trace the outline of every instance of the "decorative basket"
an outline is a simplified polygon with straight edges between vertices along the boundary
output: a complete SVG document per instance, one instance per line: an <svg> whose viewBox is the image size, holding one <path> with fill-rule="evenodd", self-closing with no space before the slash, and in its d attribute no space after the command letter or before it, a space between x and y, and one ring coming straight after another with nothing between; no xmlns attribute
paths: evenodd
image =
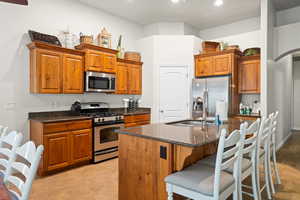
<svg viewBox="0 0 300 200"><path fill-rule="evenodd" d="M140 62L141 60L141 56L139 52L125 52L125 54L124 59L133 61Z"/></svg>
<svg viewBox="0 0 300 200"><path fill-rule="evenodd" d="M231 45L227 47L226 50L236 50L234 49L239 50L240 50L239 45Z"/></svg>
<svg viewBox="0 0 300 200"><path fill-rule="evenodd" d="M205 41L201 43L203 44L202 45L203 53L213 53L219 51L220 51L220 43L218 42Z"/></svg>
<svg viewBox="0 0 300 200"><path fill-rule="evenodd" d="M93 36L80 36L80 43L94 44L93 43Z"/></svg>
<svg viewBox="0 0 300 200"><path fill-rule="evenodd" d="M261 51L260 52L260 48L256 47L254 48L249 48L243 51L243 55L246 56L248 56L259 55Z"/></svg>

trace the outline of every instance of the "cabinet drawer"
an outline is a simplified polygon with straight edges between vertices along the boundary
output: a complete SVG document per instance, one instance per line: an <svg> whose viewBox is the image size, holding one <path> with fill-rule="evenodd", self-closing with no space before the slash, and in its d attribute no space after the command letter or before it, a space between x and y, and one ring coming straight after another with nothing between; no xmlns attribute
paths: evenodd
<svg viewBox="0 0 300 200"><path fill-rule="evenodd" d="M92 123L91 120L84 120L82 121L72 121L56 123L50 123L44 124L44 133L51 133L67 131L75 130L88 129L92 127Z"/></svg>
<svg viewBox="0 0 300 200"><path fill-rule="evenodd" d="M140 122L126 123L125 125L126 129L128 127L132 127L146 125L150 124L150 121L142 121Z"/></svg>
<svg viewBox="0 0 300 200"><path fill-rule="evenodd" d="M124 121L125 119L125 123L132 123L146 121L150 121L150 115L148 114L144 114L142 115L137 115L125 116Z"/></svg>

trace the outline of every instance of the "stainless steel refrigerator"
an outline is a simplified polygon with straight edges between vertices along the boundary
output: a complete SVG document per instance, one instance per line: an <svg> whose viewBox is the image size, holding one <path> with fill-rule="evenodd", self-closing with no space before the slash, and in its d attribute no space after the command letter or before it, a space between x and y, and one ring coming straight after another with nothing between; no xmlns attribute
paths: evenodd
<svg viewBox="0 0 300 200"><path fill-rule="evenodd" d="M193 79L192 90L193 106L192 104L193 109L192 116L195 119L201 118L203 114L205 98L207 103L206 109L207 107L207 117L213 119L215 118L216 114L216 108L220 101L226 103L228 107L223 109L227 109L227 113L229 113L230 97L230 91L231 77L229 76L220 76L222 77L217 77L201 78Z"/></svg>

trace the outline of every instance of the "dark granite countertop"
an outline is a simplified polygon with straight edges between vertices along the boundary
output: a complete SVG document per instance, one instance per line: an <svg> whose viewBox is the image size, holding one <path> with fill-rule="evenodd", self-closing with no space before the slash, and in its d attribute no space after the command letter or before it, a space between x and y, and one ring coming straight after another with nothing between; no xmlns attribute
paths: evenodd
<svg viewBox="0 0 300 200"><path fill-rule="evenodd" d="M28 114L28 118L29 120L38 121L44 123L59 122L68 121L79 120L83 120L92 119L92 118L88 116L84 116L74 113L70 111L54 111L52 112L32 112ZM131 111L127 110L123 108L110 108L110 111L118 113L122 115L133 115L146 114L150 114L152 109L148 108L138 108L137 110Z"/></svg>
<svg viewBox="0 0 300 200"><path fill-rule="evenodd" d="M244 121L240 120L231 118L226 122L219 126L212 124L203 127L201 126L186 126L167 124L160 123L152 124L138 127L126 128L115 131L120 134L124 134L133 136L146 138L156 140L173 144L177 144L190 147L197 147L201 146L218 141L220 136L220 132L223 128L227 129L228 134L234 130L239 129L241 124ZM246 121L251 125L252 121Z"/></svg>

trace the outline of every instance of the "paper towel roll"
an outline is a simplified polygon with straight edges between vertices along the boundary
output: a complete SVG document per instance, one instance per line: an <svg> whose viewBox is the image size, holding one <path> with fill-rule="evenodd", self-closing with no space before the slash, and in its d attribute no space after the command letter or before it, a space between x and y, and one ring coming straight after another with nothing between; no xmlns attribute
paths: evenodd
<svg viewBox="0 0 300 200"><path fill-rule="evenodd" d="M226 102L222 100L217 100L216 103L216 117L218 114L221 121L225 121L228 120L228 107L227 102Z"/></svg>

